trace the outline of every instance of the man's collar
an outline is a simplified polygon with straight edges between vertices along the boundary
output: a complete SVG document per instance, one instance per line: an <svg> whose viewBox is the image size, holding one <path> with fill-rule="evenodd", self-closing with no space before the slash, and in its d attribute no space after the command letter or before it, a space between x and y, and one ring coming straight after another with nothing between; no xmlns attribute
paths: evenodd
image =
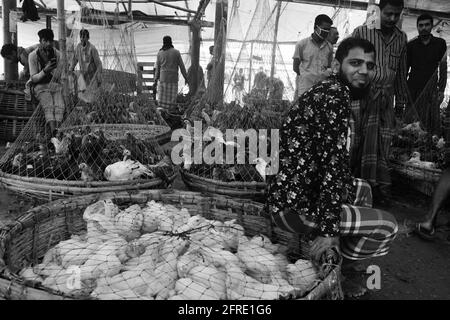
<svg viewBox="0 0 450 320"><path fill-rule="evenodd" d="M312 33L311 35L310 37L310 41L311 41L320 48L323 48L323 46L328 44L328 41L324 40L322 43L318 43L314 38Z"/></svg>

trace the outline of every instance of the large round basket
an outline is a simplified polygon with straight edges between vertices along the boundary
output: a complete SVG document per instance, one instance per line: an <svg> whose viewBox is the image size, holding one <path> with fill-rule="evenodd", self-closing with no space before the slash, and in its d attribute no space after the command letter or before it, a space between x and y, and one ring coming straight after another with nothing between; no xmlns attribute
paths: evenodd
<svg viewBox="0 0 450 320"><path fill-rule="evenodd" d="M432 196L435 188L443 171L439 169L423 168L410 164L397 161L392 161L391 166L394 172L394 176L398 181L400 183L408 185L415 190L420 192L428 196Z"/></svg>
<svg viewBox="0 0 450 320"><path fill-rule="evenodd" d="M301 243L298 235L282 231L272 225L271 220L261 214L262 205L251 201L221 196L205 196L198 193L167 190L147 190L134 193L124 192L95 194L58 200L32 209L0 231L0 272L0 298L13 299L70 299L74 297L37 285L31 286L20 278L17 274L23 267L38 263L49 249L58 243L86 230L86 224L82 217L85 208L99 200L111 198L120 204L144 204L151 200L159 201L180 208L186 208L192 216L199 214L206 218L223 221L235 218L239 224L243 226L248 236L262 233L270 237L274 242L287 245L289 249L289 256L294 258L299 256ZM337 265L332 267L327 275L303 299L342 298L339 281L340 267Z"/></svg>
<svg viewBox="0 0 450 320"><path fill-rule="evenodd" d="M225 182L212 179L206 178L190 173L185 170L181 169L180 172L183 182L187 185L189 189L210 194L217 194L240 198L251 199L257 201L263 201L266 187L266 183L262 182Z"/></svg>
<svg viewBox="0 0 450 320"><path fill-rule="evenodd" d="M34 178L8 174L0 171L0 182L7 188L18 193L26 195L39 200L50 201L56 199L65 198L73 196L84 195L95 193L110 192L129 191L145 189L155 189L167 187L167 183L160 178L150 179L144 179L120 182L100 181L87 183L83 181L71 181L52 179ZM172 183L175 179L177 174L175 170L173 175L168 180Z"/></svg>

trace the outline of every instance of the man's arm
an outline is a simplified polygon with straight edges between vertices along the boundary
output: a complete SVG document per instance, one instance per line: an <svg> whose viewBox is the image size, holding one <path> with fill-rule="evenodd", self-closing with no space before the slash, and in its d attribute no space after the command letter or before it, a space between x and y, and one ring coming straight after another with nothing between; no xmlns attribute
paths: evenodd
<svg viewBox="0 0 450 320"><path fill-rule="evenodd" d="M439 93L441 93L443 99L443 94L444 94L447 83L447 56L446 43L444 39L443 44L443 56L439 65L439 80L438 87Z"/></svg>
<svg viewBox="0 0 450 320"><path fill-rule="evenodd" d="M160 75L160 56L158 52L156 61L155 66L155 84L159 81Z"/></svg>
<svg viewBox="0 0 450 320"><path fill-rule="evenodd" d="M96 71L98 74L102 72L102 63L97 50L95 47L92 47L92 54L94 62L96 67Z"/></svg>
<svg viewBox="0 0 450 320"><path fill-rule="evenodd" d="M323 113L320 120L324 123L324 132L321 133L322 140L318 148L323 155L321 159L321 168L327 168L325 172L321 173L323 176L319 195L318 220L319 234L323 237L337 237L340 233L340 218L343 204L344 204L343 196L345 183L349 178L348 161L346 146L347 142L349 111L344 105L350 105L350 98L339 93L337 96L330 100L329 95L324 94L324 99L320 102Z"/></svg>
<svg viewBox="0 0 450 320"><path fill-rule="evenodd" d="M69 70L73 72L74 71L76 66L78 63L78 46L76 46L75 49L72 61L71 60L70 68Z"/></svg>
<svg viewBox="0 0 450 320"><path fill-rule="evenodd" d="M293 71L298 75L300 75L300 66L302 59L302 55L303 49L302 42L296 44L294 53L293 58Z"/></svg>
<svg viewBox="0 0 450 320"><path fill-rule="evenodd" d="M413 48L411 40L407 45L407 73L409 76L409 71L411 67L412 61L412 54Z"/></svg>
<svg viewBox="0 0 450 320"><path fill-rule="evenodd" d="M186 82L188 82L187 74L185 66L180 53L178 54L179 58L179 65L181 73L183 76Z"/></svg>
<svg viewBox="0 0 450 320"><path fill-rule="evenodd" d="M298 75L300 75L300 59L296 58L294 58L293 61L293 71Z"/></svg>
<svg viewBox="0 0 450 320"><path fill-rule="evenodd" d="M39 83L46 75L45 69L41 70L39 70L39 68L36 54L31 53L29 56L30 79L33 83Z"/></svg>
<svg viewBox="0 0 450 320"><path fill-rule="evenodd" d="M402 112L405 106L409 101L409 89L407 85L407 52L406 39L405 44L402 51L397 69L397 71L394 85L395 89L396 107L396 112Z"/></svg>

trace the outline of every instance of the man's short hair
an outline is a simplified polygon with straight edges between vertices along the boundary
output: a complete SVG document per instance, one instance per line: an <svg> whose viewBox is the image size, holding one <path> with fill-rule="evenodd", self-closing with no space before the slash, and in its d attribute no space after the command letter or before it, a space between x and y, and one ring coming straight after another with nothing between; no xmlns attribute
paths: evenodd
<svg viewBox="0 0 450 320"><path fill-rule="evenodd" d="M81 36L86 35L88 39L90 35L89 36L89 31L86 29L81 29L79 33L80 37L83 37Z"/></svg>
<svg viewBox="0 0 450 320"><path fill-rule="evenodd" d="M344 39L339 45L336 52L335 57L341 64L348 55L350 50L354 48L359 48L363 49L365 53L369 53L373 52L375 56L375 54L376 54L374 45L370 42L368 40L359 38L350 37L345 39Z"/></svg>
<svg viewBox="0 0 450 320"><path fill-rule="evenodd" d="M163 44L166 45L172 45L172 38L169 36L164 36L163 39Z"/></svg>
<svg viewBox="0 0 450 320"><path fill-rule="evenodd" d="M333 22L331 18L327 15L323 14L319 14L315 19L314 25L317 26L321 25L322 23L326 23L333 24Z"/></svg>
<svg viewBox="0 0 450 320"><path fill-rule="evenodd" d="M13 44L4 44L1 50L1 56L5 58L6 57L11 55L15 52L17 52L17 46Z"/></svg>
<svg viewBox="0 0 450 320"><path fill-rule="evenodd" d="M52 30L50 29L42 29L38 32L39 40L43 40L52 41L54 40L54 34Z"/></svg>
<svg viewBox="0 0 450 320"><path fill-rule="evenodd" d="M400 7L404 8L404 0L380 0L379 5L380 10L381 10L389 4L395 7Z"/></svg>
<svg viewBox="0 0 450 320"><path fill-rule="evenodd" d="M419 22L425 20L431 20L431 24L433 27L433 18L430 14L424 13L426 14L421 14L417 19L417 26Z"/></svg>

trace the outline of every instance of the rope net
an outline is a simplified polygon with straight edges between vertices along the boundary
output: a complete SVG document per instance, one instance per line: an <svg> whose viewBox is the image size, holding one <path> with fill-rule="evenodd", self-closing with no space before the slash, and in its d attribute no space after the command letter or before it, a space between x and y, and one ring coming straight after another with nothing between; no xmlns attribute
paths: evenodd
<svg viewBox="0 0 450 320"><path fill-rule="evenodd" d="M156 106L149 96L136 94L136 56L134 50L132 29L125 26L109 26L103 11L98 12L90 10L85 2L78 16L73 23L71 34L67 39L67 63L59 63L48 86L47 92L50 99L40 101L38 106L28 123L14 143L5 153L0 160L0 168L2 172L25 177L77 181L89 183L96 181L128 181L142 179L162 178L166 181L168 177L174 175L174 170L170 162L157 142L155 137L168 132L170 128L156 111ZM78 63L73 73L69 71L69 66L73 63L75 54L81 47L79 43L80 31L89 26L89 41L97 50L102 65L92 70L92 62L87 68L83 60L85 55L77 55ZM64 112L60 126L55 132L50 132L46 119L49 105L57 105L55 109ZM81 23L86 21L91 25L85 25Z"/></svg>
<svg viewBox="0 0 450 320"><path fill-rule="evenodd" d="M234 220L209 220L200 215L191 215L187 209L151 200L142 206L137 204L120 206L110 199L93 203L84 210L83 218L87 226L87 232L73 236L48 250L40 263L22 269L18 274L25 280L41 284L44 288L71 295L77 298L115 299L172 300L266 299L296 298L304 296L317 286L324 279L323 269L317 267L304 257L287 255L288 247L273 243L263 234L248 237L243 227Z"/></svg>
<svg viewBox="0 0 450 320"><path fill-rule="evenodd" d="M277 1L258 1L251 21L245 35L242 31L241 23L237 8L233 12L227 36L227 58L225 66L226 71L225 84L225 101L237 101L241 104L251 104L254 100L258 102L262 100L269 104L276 104L283 99L287 100L293 96L294 87L289 77L289 73L277 42L276 26L277 12Z"/></svg>
<svg viewBox="0 0 450 320"><path fill-rule="evenodd" d="M289 75L282 60L279 47L274 44L275 32L276 6L274 1L257 1L253 17L244 35L238 9L238 2L234 0L227 28L223 20L217 39L224 39L221 45L216 44L214 50L214 69L205 94L190 105L185 113L190 122L186 126L187 132L191 132L195 121L201 121L204 137L201 150L209 156L206 150L219 141L223 141L219 148L223 148L223 161L218 160L213 164L193 164L190 156L179 154L184 157L183 167L185 171L198 177L224 182L265 182L265 175L257 169L257 158L262 156L257 151L263 140L252 141L248 138L242 137L243 133L237 134L228 142L224 136L227 129L242 130L267 130L266 136L257 138L264 140L269 151L271 147L271 129L280 129L283 117L290 107L285 88L293 88L289 81ZM274 77L260 70L262 66L270 66L272 61L274 57ZM225 158L230 144L234 150L234 163L230 164ZM237 162L238 154L245 159L245 163ZM194 155L194 140L192 140L191 155ZM211 136L209 129L219 129ZM266 156L265 161L270 162Z"/></svg>

